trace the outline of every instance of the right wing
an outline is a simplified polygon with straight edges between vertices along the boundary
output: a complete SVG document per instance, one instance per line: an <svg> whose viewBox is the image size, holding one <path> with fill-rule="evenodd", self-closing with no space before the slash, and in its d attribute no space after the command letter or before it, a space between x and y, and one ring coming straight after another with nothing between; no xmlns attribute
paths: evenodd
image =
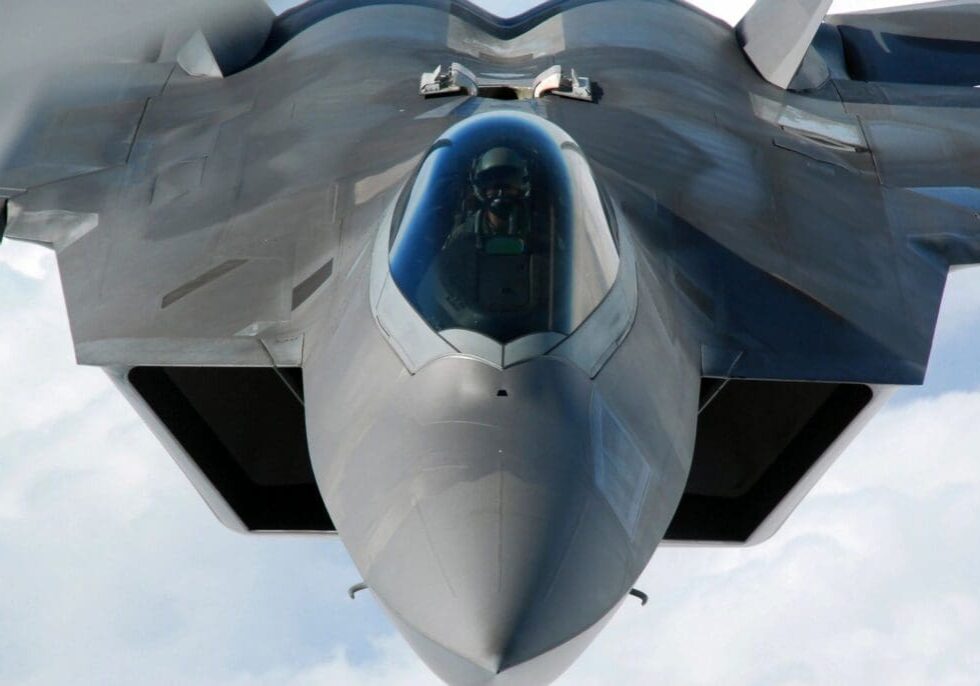
<svg viewBox="0 0 980 686"><path fill-rule="evenodd" d="M177 64L189 71L208 60L214 75L229 75L248 64L265 42L275 16L261 0L217 0L204 4L183 0L161 4L144 0L127 3L126 12L120 15L118 3L96 0L85 2L6 3L0 36L0 197L9 198L38 186L125 163L148 97L160 94Z"/></svg>
<svg viewBox="0 0 980 686"><path fill-rule="evenodd" d="M398 185L413 170L421 154L449 124L452 110L476 104L464 99L429 101L418 96L419 75L440 63L449 17L439 9L387 6L360 8L284 35L291 40L259 55L252 30L238 34L250 57L244 70L223 59L215 36L199 27L189 32L186 42L162 57L157 30L105 50L92 64L74 64L70 74L54 74L19 107L24 116L0 113L6 151L0 159L0 196L6 197L7 237L46 244L56 250L78 362L105 367L221 519L233 528L252 530L332 530L313 478L306 446L301 375L305 328L312 318L339 318L334 294L363 275L364 254ZM20 91L22 70L0 80L0 104ZM226 78L193 74L186 66L208 66L200 38ZM75 52L42 62L56 65L82 58ZM227 0L233 11L250 3ZM146 52L123 50L145 42ZM60 22L47 22L54 37Z"/></svg>

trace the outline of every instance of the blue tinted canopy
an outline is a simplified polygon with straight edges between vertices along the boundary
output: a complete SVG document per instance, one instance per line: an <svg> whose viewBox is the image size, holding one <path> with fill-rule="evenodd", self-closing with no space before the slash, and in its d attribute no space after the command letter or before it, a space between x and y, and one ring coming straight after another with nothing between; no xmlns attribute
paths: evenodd
<svg viewBox="0 0 980 686"><path fill-rule="evenodd" d="M396 285L435 331L469 330L503 343L534 333L570 334L600 303L616 279L619 261L613 236L592 174L578 146L558 127L532 115L515 112L494 112L473 117L449 129L428 151L408 192L402 212L396 212L389 264Z"/></svg>

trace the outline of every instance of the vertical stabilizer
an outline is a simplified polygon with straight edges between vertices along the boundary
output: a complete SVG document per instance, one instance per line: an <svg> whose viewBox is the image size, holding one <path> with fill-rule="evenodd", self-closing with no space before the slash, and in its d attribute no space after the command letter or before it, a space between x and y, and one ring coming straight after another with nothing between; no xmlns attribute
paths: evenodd
<svg viewBox="0 0 980 686"><path fill-rule="evenodd" d="M819 27L833 0L757 0L736 28L736 35L746 55L762 76L771 83L781 88L787 88L800 66Z"/></svg>

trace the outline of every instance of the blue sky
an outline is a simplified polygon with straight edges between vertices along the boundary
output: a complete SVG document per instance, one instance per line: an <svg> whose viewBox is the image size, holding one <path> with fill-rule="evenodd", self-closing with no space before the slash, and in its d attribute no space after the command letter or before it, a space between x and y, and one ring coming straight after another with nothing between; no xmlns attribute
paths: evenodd
<svg viewBox="0 0 980 686"><path fill-rule="evenodd" d="M317 537L246 536L229 532L218 523L180 472L99 369L75 366L54 257L42 248L7 241L0 249L0 559L0 685L156 684L415 686L435 681L395 633L368 593L351 602L344 591L359 578L339 541ZM629 602L560 684L578 686L615 683L796 685L825 684L980 684L980 381L980 269L955 273L944 306L926 386L901 391L836 464L773 540L753 549L661 549L637 585L652 597L645 609ZM748 3L712 2L731 21Z"/></svg>

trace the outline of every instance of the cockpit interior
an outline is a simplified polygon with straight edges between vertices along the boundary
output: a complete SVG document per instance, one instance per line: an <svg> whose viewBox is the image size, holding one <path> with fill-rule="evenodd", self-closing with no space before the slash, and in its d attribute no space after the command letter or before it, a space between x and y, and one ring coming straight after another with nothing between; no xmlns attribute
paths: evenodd
<svg viewBox="0 0 980 686"><path fill-rule="evenodd" d="M537 117L519 112L493 112L473 117L447 131L428 151L395 211L390 247L390 270L401 292L435 331L460 330L473 331L503 344L534 333L571 334L600 303L615 281L620 262L615 239L592 173L578 146L559 128Z"/></svg>

